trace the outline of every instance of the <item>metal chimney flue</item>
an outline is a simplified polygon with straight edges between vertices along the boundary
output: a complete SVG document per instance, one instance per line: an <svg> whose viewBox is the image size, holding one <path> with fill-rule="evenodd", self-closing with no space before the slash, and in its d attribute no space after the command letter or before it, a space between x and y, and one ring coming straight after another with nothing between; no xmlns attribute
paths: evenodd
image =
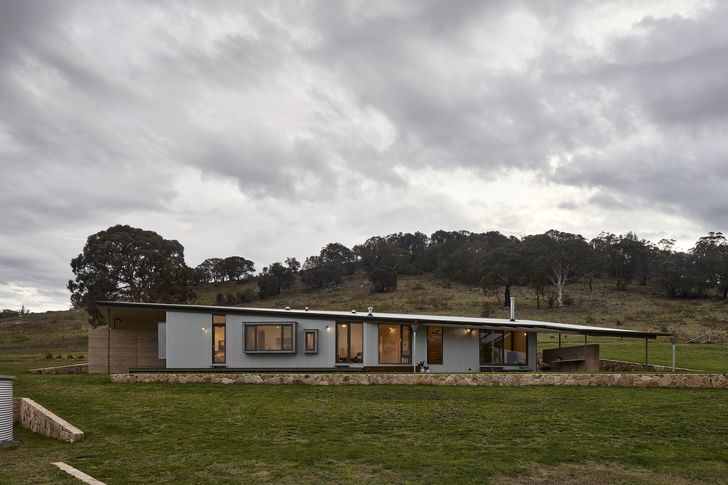
<svg viewBox="0 0 728 485"><path fill-rule="evenodd" d="M515 297L511 297L510 300L510 321L515 321Z"/></svg>

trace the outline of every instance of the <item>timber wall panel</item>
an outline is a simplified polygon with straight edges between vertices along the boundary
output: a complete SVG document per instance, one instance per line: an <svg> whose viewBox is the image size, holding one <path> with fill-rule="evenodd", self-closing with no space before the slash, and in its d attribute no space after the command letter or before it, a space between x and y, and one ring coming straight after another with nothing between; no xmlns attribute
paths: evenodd
<svg viewBox="0 0 728 485"><path fill-rule="evenodd" d="M107 337L107 327L89 328L89 373L126 373L131 368L164 368L166 361L157 358L157 332L155 331L131 329L112 329ZM110 360L107 355L107 349L110 342Z"/></svg>
<svg viewBox="0 0 728 485"><path fill-rule="evenodd" d="M111 367L110 372L114 373L119 372L128 372L128 369L136 367L137 357L137 332L133 330L119 329L115 328L111 330Z"/></svg>
<svg viewBox="0 0 728 485"><path fill-rule="evenodd" d="M96 328L89 328L88 339L88 345L89 373L107 373L107 327L98 327Z"/></svg>
<svg viewBox="0 0 728 485"><path fill-rule="evenodd" d="M137 331L137 360L136 367L143 368L165 368L165 360L158 359L158 336L156 328L154 331Z"/></svg>

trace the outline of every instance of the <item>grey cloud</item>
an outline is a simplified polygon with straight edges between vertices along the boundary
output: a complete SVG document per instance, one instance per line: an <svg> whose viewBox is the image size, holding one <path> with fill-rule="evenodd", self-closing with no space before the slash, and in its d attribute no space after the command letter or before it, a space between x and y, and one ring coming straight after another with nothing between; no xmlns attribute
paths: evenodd
<svg viewBox="0 0 728 485"><path fill-rule="evenodd" d="M79 251L86 235L118 221L165 221L180 212L180 202L205 196L180 191L180 173L199 173L202 180L232 180L250 202L264 201L271 216L308 220L329 215L327 232L346 226L352 234L386 232L411 221L448 227L477 223L477 216L464 216L442 190L437 202L407 195L416 174L462 170L487 183L517 169L537 174L538 180L595 192L588 202L576 204L571 193L554 206L575 211L655 211L700 221L700 227L717 228L728 223L727 97L728 7L718 2L696 17L647 15L628 28L608 34L602 50L591 47L576 31L583 22L601 22L594 11L602 2L451 2L445 1L355 2L130 2L109 4L13 0L0 3L0 202L4 238L1 282L21 279L50 291L68 278L67 260ZM42 240L23 253L26 235L63 240L58 251L43 257ZM529 233L525 220L513 222L513 229ZM307 237L320 237L317 246L330 236L311 230ZM267 217L259 217L253 230L260 231ZM439 187L416 187L425 193Z"/></svg>

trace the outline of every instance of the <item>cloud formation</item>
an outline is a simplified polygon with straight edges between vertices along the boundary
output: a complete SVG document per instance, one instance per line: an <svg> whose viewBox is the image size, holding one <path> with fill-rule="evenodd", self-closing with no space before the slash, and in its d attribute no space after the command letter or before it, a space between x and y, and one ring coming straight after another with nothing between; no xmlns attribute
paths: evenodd
<svg viewBox="0 0 728 485"><path fill-rule="evenodd" d="M68 303L62 289L70 275L68 261L80 251L87 235L119 222L155 230L184 244L190 265L208 257L241 254L263 265L289 255L305 257L330 240L352 245L369 236L402 230L497 229L519 235L558 227L592 236L602 230L635 231L648 238L675 237L686 246L706 231L725 229L728 224L727 98L728 7L719 2L449 2L445 1L247 2L67 2L10 0L0 4L0 216L0 306L63 307Z"/></svg>

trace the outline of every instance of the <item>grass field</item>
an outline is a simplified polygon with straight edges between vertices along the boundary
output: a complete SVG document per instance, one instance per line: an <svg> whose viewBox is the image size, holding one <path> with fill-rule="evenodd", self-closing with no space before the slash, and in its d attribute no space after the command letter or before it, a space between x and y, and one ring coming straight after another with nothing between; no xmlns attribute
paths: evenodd
<svg viewBox="0 0 728 485"><path fill-rule="evenodd" d="M728 473L728 392L713 390L584 388L456 388L401 386L339 387L234 385L111 384L106 376L40 376L20 374L16 386L17 394L34 398L88 433L84 441L68 445L15 428L22 445L12 450L0 450L0 483L73 483L48 464L60 459L108 483L360 483L508 483L538 480L553 483L720 483ZM24 364L1 364L0 373L19 372Z"/></svg>

